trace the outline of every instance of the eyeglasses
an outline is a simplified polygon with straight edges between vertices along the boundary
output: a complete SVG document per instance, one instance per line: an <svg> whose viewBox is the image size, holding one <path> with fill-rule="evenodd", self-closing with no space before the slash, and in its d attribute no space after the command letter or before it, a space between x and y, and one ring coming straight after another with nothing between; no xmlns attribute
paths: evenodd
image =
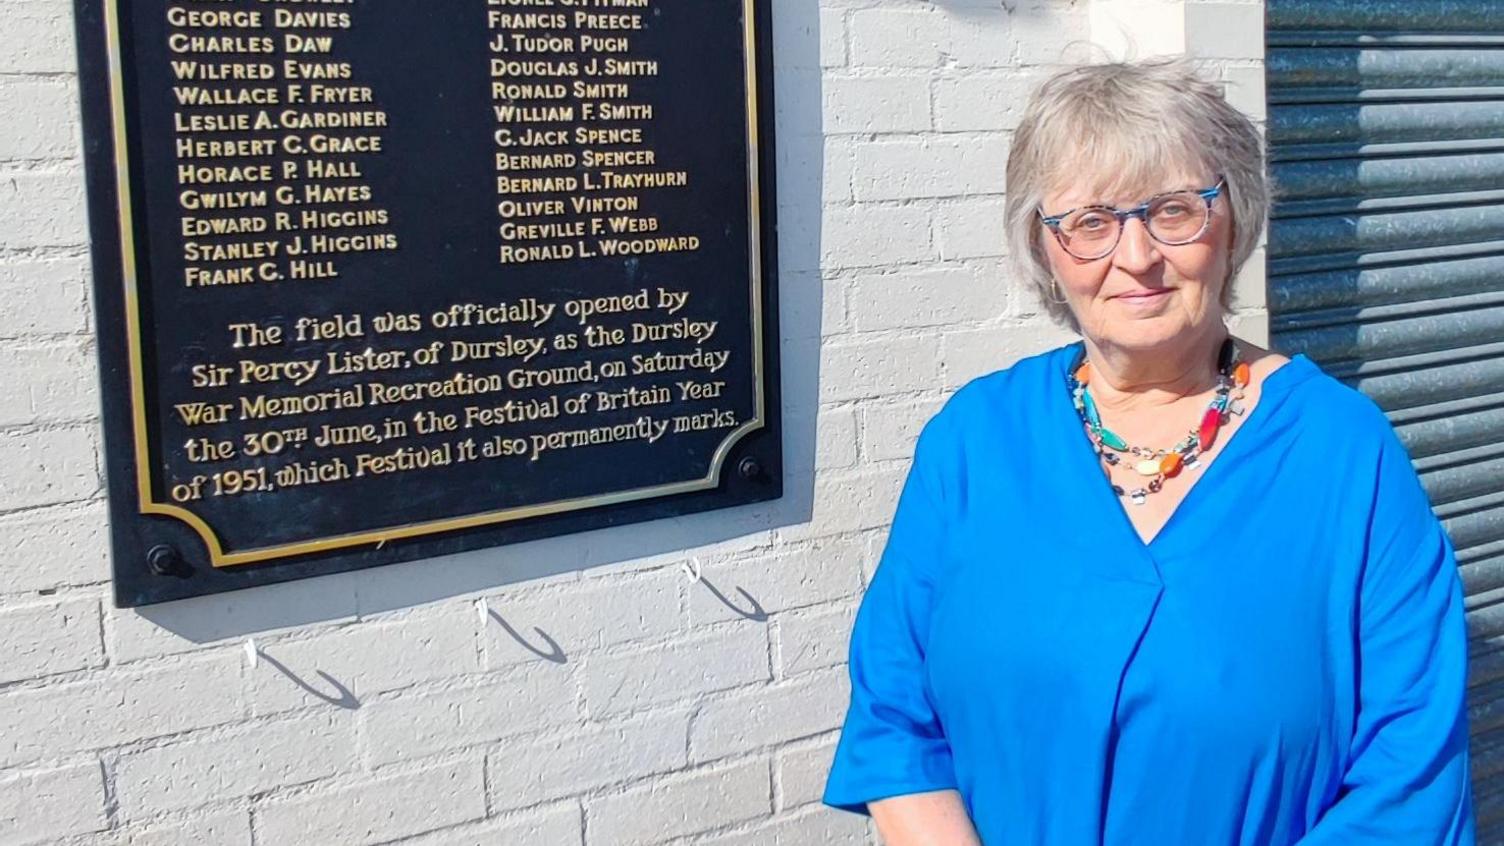
<svg viewBox="0 0 1504 846"><path fill-rule="evenodd" d="M1127 209L1098 205L1079 207L1055 216L1045 216L1042 210L1037 212L1043 222L1053 233L1063 249L1072 256L1082 260L1096 260L1114 252L1128 219L1136 217L1142 219L1149 236L1162 244L1176 246L1193 242L1204 234L1210 223L1212 205L1225 189L1227 181L1223 178L1210 188L1162 193L1150 198L1140 205Z"/></svg>

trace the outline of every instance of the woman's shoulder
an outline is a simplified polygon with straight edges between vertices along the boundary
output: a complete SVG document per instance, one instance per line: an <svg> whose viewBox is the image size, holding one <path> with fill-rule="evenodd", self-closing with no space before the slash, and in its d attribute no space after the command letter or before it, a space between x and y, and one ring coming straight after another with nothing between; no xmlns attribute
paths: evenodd
<svg viewBox="0 0 1504 846"><path fill-rule="evenodd" d="M1260 427L1264 445L1295 463L1356 467L1409 457L1400 434L1377 402L1356 388L1328 373L1321 365L1299 352L1286 357L1272 352L1251 361L1256 378L1262 386L1259 404L1272 406L1264 409L1256 407L1254 413L1265 420ZM1257 378L1261 368L1265 371L1262 381Z"/></svg>
<svg viewBox="0 0 1504 846"><path fill-rule="evenodd" d="M1301 428L1310 433L1320 432L1334 437L1345 438L1392 434L1393 428L1383 410L1372 398L1328 373L1321 365L1301 353L1288 357L1273 352L1252 363L1256 379L1261 365L1266 372L1263 383L1282 393L1290 408L1286 410L1299 418Z"/></svg>
<svg viewBox="0 0 1504 846"><path fill-rule="evenodd" d="M924 425L916 451L916 458L931 462L965 460L983 443L997 444L1026 438L1029 419L1049 400L1049 391L1059 391L1064 398L1067 388L1064 379L1073 357L1079 353L1080 343L1075 342L1023 357L995 371L970 379L954 392Z"/></svg>
<svg viewBox="0 0 1504 846"><path fill-rule="evenodd" d="M948 416L967 420L1005 408L1026 407L1037 403L1046 392L1053 390L1065 390L1065 378L1072 362L1081 353L1081 342L1075 341L1020 358L1002 368L968 380L950 398L935 417Z"/></svg>
<svg viewBox="0 0 1504 846"><path fill-rule="evenodd" d="M1272 430L1296 438L1304 446L1333 455L1399 446L1397 435L1385 413L1373 399L1326 372L1320 365L1300 352L1287 356L1244 341L1240 343L1260 390L1258 404L1273 407L1255 411L1261 417L1273 418ZM956 445L978 436L993 441L1027 437L1053 399L1066 396L1066 378L1082 350L1081 341L1073 341L1020 358L996 370L970 379L954 392L925 426L921 440Z"/></svg>

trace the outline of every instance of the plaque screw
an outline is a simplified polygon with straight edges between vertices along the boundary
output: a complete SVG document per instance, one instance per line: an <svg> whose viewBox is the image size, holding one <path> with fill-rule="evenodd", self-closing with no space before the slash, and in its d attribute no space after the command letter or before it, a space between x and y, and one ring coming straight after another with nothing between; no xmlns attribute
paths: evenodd
<svg viewBox="0 0 1504 846"><path fill-rule="evenodd" d="M183 562L175 549L164 544L152 547L147 553L147 565L152 572L158 575L168 576L181 574L183 570Z"/></svg>
<svg viewBox="0 0 1504 846"><path fill-rule="evenodd" d="M760 477L763 472L762 464L754 457L746 457L738 464L738 473L745 479L750 480L754 480Z"/></svg>

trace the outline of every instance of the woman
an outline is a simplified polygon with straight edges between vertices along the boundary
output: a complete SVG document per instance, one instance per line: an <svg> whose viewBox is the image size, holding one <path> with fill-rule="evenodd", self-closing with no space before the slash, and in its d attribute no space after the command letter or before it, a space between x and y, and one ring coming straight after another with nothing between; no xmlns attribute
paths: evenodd
<svg viewBox="0 0 1504 846"><path fill-rule="evenodd" d="M1046 81L1027 108L1007 164L1007 224L1012 250L1053 316L1080 332L1083 341L1030 358L962 388L924 429L879 568L859 611L851 642L852 699L824 799L836 807L871 813L888 844L1196 844L1472 844L1464 693L1466 654L1462 598L1453 554L1400 443L1377 407L1298 356L1288 359L1227 335L1229 281L1254 250L1265 220L1267 199L1258 131L1182 61L1161 61L1076 68Z"/></svg>

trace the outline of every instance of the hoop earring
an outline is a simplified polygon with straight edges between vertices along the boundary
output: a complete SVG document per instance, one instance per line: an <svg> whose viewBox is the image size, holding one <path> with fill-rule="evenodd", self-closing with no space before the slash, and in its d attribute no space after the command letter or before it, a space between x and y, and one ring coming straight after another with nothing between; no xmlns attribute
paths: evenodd
<svg viewBox="0 0 1504 846"><path fill-rule="evenodd" d="M1058 280L1052 277L1047 299L1051 302L1060 305L1067 305L1068 301L1059 290ZM1061 295L1057 299L1057 294Z"/></svg>

